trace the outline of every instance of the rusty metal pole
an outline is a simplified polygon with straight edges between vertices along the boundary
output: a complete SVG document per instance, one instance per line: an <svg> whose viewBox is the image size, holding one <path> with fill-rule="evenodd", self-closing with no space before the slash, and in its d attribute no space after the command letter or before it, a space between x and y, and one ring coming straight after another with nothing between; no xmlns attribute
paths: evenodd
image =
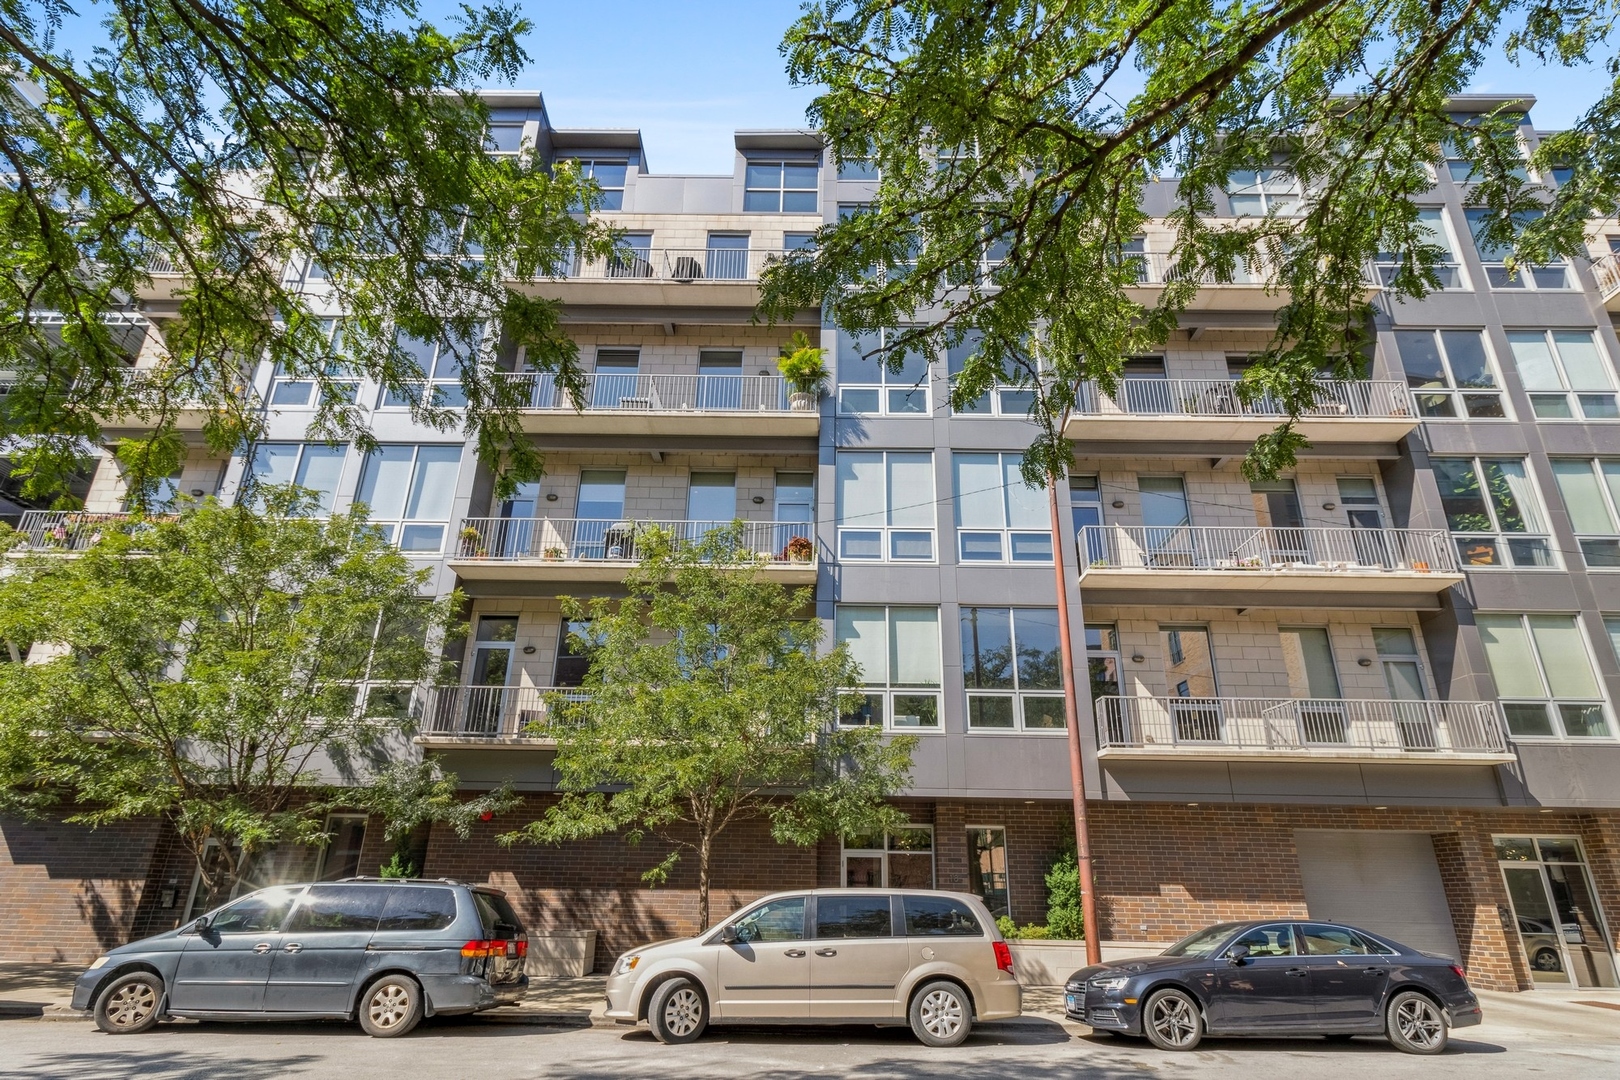
<svg viewBox="0 0 1620 1080"><path fill-rule="evenodd" d="M1100 963L1100 945L1093 880L1089 832L1079 726L1075 660L1067 603L1067 584L1064 553L1067 547L1057 491L1057 478L1048 471L1047 482L1053 539L1056 596L1059 618L1060 649L1077 857L1077 864L1088 965Z"/></svg>

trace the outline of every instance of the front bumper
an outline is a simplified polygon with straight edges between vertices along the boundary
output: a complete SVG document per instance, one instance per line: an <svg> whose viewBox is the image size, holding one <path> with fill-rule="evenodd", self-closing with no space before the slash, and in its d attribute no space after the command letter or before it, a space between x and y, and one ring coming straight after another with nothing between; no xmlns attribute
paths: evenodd
<svg viewBox="0 0 1620 1080"><path fill-rule="evenodd" d="M1140 1003L1134 1000L1128 1001L1123 993L1097 991L1089 988L1074 990L1065 988L1065 1014L1067 1018L1097 1029L1140 1033Z"/></svg>
<svg viewBox="0 0 1620 1080"><path fill-rule="evenodd" d="M607 1008L604 1015L608 1018L623 1023L634 1023L638 1019L635 1004L635 992L637 981L634 971L625 974L612 976L607 980L606 987Z"/></svg>
<svg viewBox="0 0 1620 1080"><path fill-rule="evenodd" d="M85 971L75 982L70 1006L77 1011L89 1010L97 989L114 968L114 964L110 963L98 969Z"/></svg>

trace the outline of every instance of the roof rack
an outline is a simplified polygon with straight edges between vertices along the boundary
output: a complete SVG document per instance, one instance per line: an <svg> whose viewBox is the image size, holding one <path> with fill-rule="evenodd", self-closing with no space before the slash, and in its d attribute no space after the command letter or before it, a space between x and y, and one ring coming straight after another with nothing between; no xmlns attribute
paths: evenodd
<svg viewBox="0 0 1620 1080"><path fill-rule="evenodd" d="M336 883L359 882L367 882L413 884L440 884L457 885L471 887L469 883L456 879L446 877L430 878L413 878L387 877L367 875L357 875L338 879Z"/></svg>

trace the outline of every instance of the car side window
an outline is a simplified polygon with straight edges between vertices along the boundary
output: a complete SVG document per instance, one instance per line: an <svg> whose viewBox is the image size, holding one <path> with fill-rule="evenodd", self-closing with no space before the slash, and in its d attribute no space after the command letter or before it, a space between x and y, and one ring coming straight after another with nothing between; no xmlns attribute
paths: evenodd
<svg viewBox="0 0 1620 1080"><path fill-rule="evenodd" d="M349 932L370 932L375 930L392 889L386 886L334 885L315 885L310 887L285 926L288 933Z"/></svg>
<svg viewBox="0 0 1620 1080"><path fill-rule="evenodd" d="M455 894L448 888L398 886L391 888L377 928L381 931L431 931L447 928L454 922L457 914Z"/></svg>
<svg viewBox="0 0 1620 1080"><path fill-rule="evenodd" d="M1239 945L1248 946L1250 957L1277 956L1290 956L1294 954L1294 947L1292 927L1288 924L1273 924L1252 929L1243 933L1229 948Z"/></svg>
<svg viewBox="0 0 1620 1080"><path fill-rule="evenodd" d="M906 895L902 898L907 936L982 936L983 931L970 908L960 901L939 897Z"/></svg>
<svg viewBox="0 0 1620 1080"><path fill-rule="evenodd" d="M737 929L737 941L745 943L772 943L798 941L804 939L805 898L801 896L783 898L766 902L746 913L733 924Z"/></svg>
<svg viewBox="0 0 1620 1080"><path fill-rule="evenodd" d="M893 935L890 900L887 895L858 894L852 895L818 894L816 908L816 937L820 939L889 937Z"/></svg>
<svg viewBox="0 0 1620 1080"><path fill-rule="evenodd" d="M302 887L264 889L243 898L221 910L210 919L210 932L222 934L239 933L262 933L279 931L291 907L302 891Z"/></svg>
<svg viewBox="0 0 1620 1080"><path fill-rule="evenodd" d="M1307 923L1300 926L1304 954L1310 955L1365 955L1369 951L1362 939L1352 931L1343 927L1321 924Z"/></svg>

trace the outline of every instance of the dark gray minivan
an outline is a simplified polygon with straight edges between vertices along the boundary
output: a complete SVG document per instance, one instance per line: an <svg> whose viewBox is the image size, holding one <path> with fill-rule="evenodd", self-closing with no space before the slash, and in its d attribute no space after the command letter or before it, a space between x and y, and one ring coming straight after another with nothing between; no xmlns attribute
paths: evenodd
<svg viewBox="0 0 1620 1080"><path fill-rule="evenodd" d="M112 1035L145 1031L165 1017L223 1020L357 1019L367 1034L383 1038L408 1033L424 1015L467 1013L518 1002L526 993L527 934L501 891L449 880L352 878L336 882L271 887L250 893L177 929L114 949L94 962L75 984L73 1007L92 1010L99 1028Z"/></svg>

